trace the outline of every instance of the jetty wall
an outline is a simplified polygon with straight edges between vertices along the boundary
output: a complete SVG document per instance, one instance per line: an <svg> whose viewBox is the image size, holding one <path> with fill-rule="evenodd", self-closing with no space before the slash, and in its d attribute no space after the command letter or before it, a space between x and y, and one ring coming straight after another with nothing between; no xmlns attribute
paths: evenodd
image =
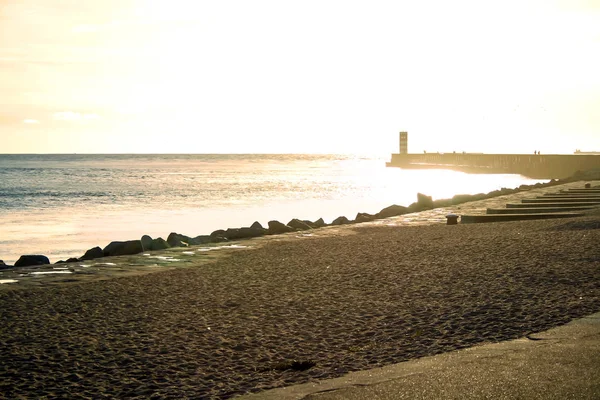
<svg viewBox="0 0 600 400"><path fill-rule="evenodd" d="M570 177L578 171L585 171L593 169L600 169L600 155L587 155L581 154L571 155L509 154L450 153L400 154L395 152L386 166L410 169L448 169L471 173L504 174L518 174L537 179L562 179Z"/></svg>

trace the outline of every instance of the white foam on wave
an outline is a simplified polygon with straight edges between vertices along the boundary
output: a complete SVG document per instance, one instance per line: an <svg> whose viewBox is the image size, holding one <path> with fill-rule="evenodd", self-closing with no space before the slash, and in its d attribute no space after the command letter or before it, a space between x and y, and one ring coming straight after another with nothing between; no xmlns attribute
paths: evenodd
<svg viewBox="0 0 600 400"><path fill-rule="evenodd" d="M154 256L150 258L153 258L158 259L164 261L171 262L180 261L180 259L176 259L172 257L168 256Z"/></svg>
<svg viewBox="0 0 600 400"><path fill-rule="evenodd" d="M18 283L18 280L14 279L0 279L0 284L7 284L14 283Z"/></svg>
<svg viewBox="0 0 600 400"><path fill-rule="evenodd" d="M215 250L223 249L227 249L246 248L250 246L238 245L222 245L224 246L209 247L205 247L197 249L196 251L201 252L205 252Z"/></svg>
<svg viewBox="0 0 600 400"><path fill-rule="evenodd" d="M61 270L57 271L41 271L31 272L31 275L38 275L57 274L71 274L72 272L73 271L64 270Z"/></svg>

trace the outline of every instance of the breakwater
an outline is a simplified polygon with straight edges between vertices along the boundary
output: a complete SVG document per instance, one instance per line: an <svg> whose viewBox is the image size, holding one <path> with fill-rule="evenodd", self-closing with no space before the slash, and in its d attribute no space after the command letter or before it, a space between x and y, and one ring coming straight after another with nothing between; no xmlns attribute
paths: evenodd
<svg viewBox="0 0 600 400"><path fill-rule="evenodd" d="M503 174L517 174L536 179L562 179L572 176L580 171L600 169L600 155L562 155L552 154L548 155L532 154L490 154L468 153L438 153L406 154L396 153L391 155L391 161L385 164L389 167L396 167L408 169L447 169L470 173Z"/></svg>

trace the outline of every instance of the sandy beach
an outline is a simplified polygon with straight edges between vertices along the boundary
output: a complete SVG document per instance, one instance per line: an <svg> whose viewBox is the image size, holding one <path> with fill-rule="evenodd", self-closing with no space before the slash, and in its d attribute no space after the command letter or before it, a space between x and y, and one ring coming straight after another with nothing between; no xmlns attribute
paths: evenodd
<svg viewBox="0 0 600 400"><path fill-rule="evenodd" d="M600 310L600 220L598 214L567 220L525 221L488 224L412 226L343 226L344 234L328 236L281 237L251 249L243 249L196 267L173 269L156 273L41 288L30 287L0 292L0 398L208 398L223 399L266 389L342 375L348 371L364 369L480 344L521 337Z"/></svg>

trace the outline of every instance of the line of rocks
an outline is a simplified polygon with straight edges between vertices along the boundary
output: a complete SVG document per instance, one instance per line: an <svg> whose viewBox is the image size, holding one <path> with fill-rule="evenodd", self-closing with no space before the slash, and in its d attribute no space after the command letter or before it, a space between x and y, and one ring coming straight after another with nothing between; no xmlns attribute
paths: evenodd
<svg viewBox="0 0 600 400"><path fill-rule="evenodd" d="M293 219L286 224L273 220L268 222L268 228L264 228L259 222L254 222L250 227L232 228L216 230L209 235L203 235L192 237L173 232L165 240L161 237L154 239L147 235L142 236L140 240L114 241L103 248L95 247L87 250L83 256L59 261L55 264L85 261L111 256L134 255L147 251L162 250L174 247L183 247L247 239L267 235L275 235L284 233L316 229L327 226L335 226L366 222L444 207L510 194L537 188L567 183L578 179L572 178L561 180L552 180L545 184L523 185L513 189L504 188L487 193L473 194L459 194L450 199L432 200L431 196L420 193L417 194L417 201L408 206L392 205L375 214L363 213L359 212L354 220L349 220L346 216L341 216L333 220L330 224L326 224L322 218L315 221ZM22 255L13 266L7 265L0 259L0 270L15 267L37 266L50 264L48 257L41 255Z"/></svg>

